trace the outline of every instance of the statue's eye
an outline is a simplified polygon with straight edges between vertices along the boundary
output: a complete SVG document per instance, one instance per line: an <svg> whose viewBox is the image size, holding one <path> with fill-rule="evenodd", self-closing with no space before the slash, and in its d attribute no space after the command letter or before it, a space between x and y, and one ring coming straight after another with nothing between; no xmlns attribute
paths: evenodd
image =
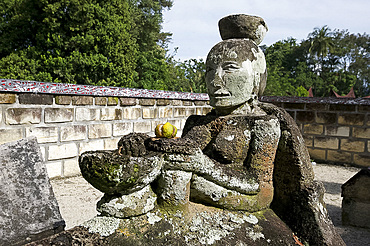
<svg viewBox="0 0 370 246"><path fill-rule="evenodd" d="M240 69L240 65L239 67L238 63L234 62L226 62L228 63L224 63L222 66L223 70L227 73L231 73L235 71Z"/></svg>

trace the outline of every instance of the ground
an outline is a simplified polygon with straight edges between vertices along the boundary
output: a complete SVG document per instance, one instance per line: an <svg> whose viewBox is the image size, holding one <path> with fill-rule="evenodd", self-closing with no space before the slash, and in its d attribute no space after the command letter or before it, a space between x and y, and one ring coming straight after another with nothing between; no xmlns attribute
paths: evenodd
<svg viewBox="0 0 370 246"><path fill-rule="evenodd" d="M326 203L329 214L332 219L337 231L341 235L347 246L369 245L370 239L370 229L365 229L347 226L342 226L341 219L341 185L343 184L360 170L358 168L338 166L334 165L314 164L315 179L323 182L326 190L324 199ZM96 204L104 194L94 188L80 176L64 179L55 179L51 181L52 186L59 205L62 216L66 222L66 230L76 226L97 215Z"/></svg>

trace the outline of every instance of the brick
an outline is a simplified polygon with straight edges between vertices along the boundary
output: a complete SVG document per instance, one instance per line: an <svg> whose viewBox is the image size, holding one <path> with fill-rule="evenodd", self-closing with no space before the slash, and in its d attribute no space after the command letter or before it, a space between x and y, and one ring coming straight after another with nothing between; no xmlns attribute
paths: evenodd
<svg viewBox="0 0 370 246"><path fill-rule="evenodd" d="M183 106L193 106L193 102L191 101L183 101Z"/></svg>
<svg viewBox="0 0 370 246"><path fill-rule="evenodd" d="M4 93L0 93L0 104L12 104L16 102L16 94Z"/></svg>
<svg viewBox="0 0 370 246"><path fill-rule="evenodd" d="M55 103L59 105L70 105L72 101L72 96L56 96L55 99Z"/></svg>
<svg viewBox="0 0 370 246"><path fill-rule="evenodd" d="M92 108L88 108L78 107L74 110L76 110L76 121L95 121L100 119L100 109Z"/></svg>
<svg viewBox="0 0 370 246"><path fill-rule="evenodd" d="M93 125L89 125L89 131L88 136L90 139L97 138L109 137L112 136L112 125L110 124L91 124Z"/></svg>
<svg viewBox="0 0 370 246"><path fill-rule="evenodd" d="M195 110L194 108L175 108L174 111L174 117L187 117L194 114Z"/></svg>
<svg viewBox="0 0 370 246"><path fill-rule="evenodd" d="M130 107L128 108L124 108L123 115L123 117L124 119L133 120L139 119L141 116L141 109L139 108L134 108Z"/></svg>
<svg viewBox="0 0 370 246"><path fill-rule="evenodd" d="M23 94L19 94L18 99L20 104L30 104L47 105L52 105L53 103L53 97L52 95L42 94L36 94L27 93Z"/></svg>
<svg viewBox="0 0 370 246"><path fill-rule="evenodd" d="M207 101L194 101L194 105L197 106L206 106L207 105Z"/></svg>
<svg viewBox="0 0 370 246"><path fill-rule="evenodd" d="M329 110L332 111L350 111L355 112L356 110L356 105L352 105L340 104L332 104L329 106Z"/></svg>
<svg viewBox="0 0 370 246"><path fill-rule="evenodd" d="M352 136L356 138L363 138L370 139L370 128L360 128L354 127L353 129Z"/></svg>
<svg viewBox="0 0 370 246"><path fill-rule="evenodd" d="M22 124L36 124L41 122L41 116L42 112L41 108L8 108L6 111L5 115L5 119L6 123L11 125Z"/></svg>
<svg viewBox="0 0 370 246"><path fill-rule="evenodd" d="M329 161L341 163L351 163L352 161L352 154L349 152L342 151L338 151L328 150L327 156L327 160Z"/></svg>
<svg viewBox="0 0 370 246"><path fill-rule="evenodd" d="M118 105L118 100L119 102L118 97L108 97L107 104L109 106L114 106Z"/></svg>
<svg viewBox="0 0 370 246"><path fill-rule="evenodd" d="M118 138L114 139L104 139L104 150L113 150L117 149L118 142L120 139L121 138Z"/></svg>
<svg viewBox="0 0 370 246"><path fill-rule="evenodd" d="M119 98L120 102L120 105L123 106L133 106L137 105L137 99L135 98Z"/></svg>
<svg viewBox="0 0 370 246"><path fill-rule="evenodd" d="M313 137L311 136L307 136L303 135L303 137L305 144L306 147L313 147Z"/></svg>
<svg viewBox="0 0 370 246"><path fill-rule="evenodd" d="M103 150L104 148L104 140L100 139L98 140L97 140L86 142L81 142L79 148L79 154L80 156L83 152L90 151Z"/></svg>
<svg viewBox="0 0 370 246"><path fill-rule="evenodd" d="M365 115L363 114L340 114L338 118L338 124L345 125L355 125L360 126L364 125L365 117Z"/></svg>
<svg viewBox="0 0 370 246"><path fill-rule="evenodd" d="M316 123L327 124L336 124L337 122L337 115L336 113L322 112L317 112L316 115Z"/></svg>
<svg viewBox="0 0 370 246"><path fill-rule="evenodd" d="M93 105L93 97L89 96L73 96L72 99L72 104L75 105Z"/></svg>
<svg viewBox="0 0 370 246"><path fill-rule="evenodd" d="M34 128L27 128L26 131L26 137L34 136L37 137L37 142L40 143L44 143L57 142L58 140L58 131L57 127L36 127Z"/></svg>
<svg viewBox="0 0 370 246"><path fill-rule="evenodd" d="M158 118L172 118L173 116L173 108L167 107L159 107L158 110Z"/></svg>
<svg viewBox="0 0 370 246"><path fill-rule="evenodd" d="M349 137L350 135L350 128L347 126L338 126L340 127L334 126L327 126L325 127L326 131L326 135L331 136L336 136Z"/></svg>
<svg viewBox="0 0 370 246"><path fill-rule="evenodd" d="M155 108L148 108L146 107L142 109L142 115L143 119L152 119L157 118L158 110Z"/></svg>
<svg viewBox="0 0 370 246"><path fill-rule="evenodd" d="M360 141L345 139L341 139L340 148L342 150L349 151L360 152L364 152L365 150L365 143L364 141Z"/></svg>
<svg viewBox="0 0 370 246"><path fill-rule="evenodd" d="M64 160L63 167L63 176L66 177L77 176L81 174L77 158L73 158L73 159Z"/></svg>
<svg viewBox="0 0 370 246"><path fill-rule="evenodd" d="M304 124L303 126L303 130L304 134L321 135L323 134L324 130L324 129L323 125L311 124Z"/></svg>
<svg viewBox="0 0 370 246"><path fill-rule="evenodd" d="M77 147L75 143L68 143L70 144L54 145L49 146L48 151L48 160L53 160L70 158L78 156Z"/></svg>
<svg viewBox="0 0 370 246"><path fill-rule="evenodd" d="M353 163L360 166L365 167L370 167L370 154L368 153L364 154L354 154L354 158Z"/></svg>
<svg viewBox="0 0 370 246"><path fill-rule="evenodd" d="M197 107L195 110L195 114L198 115L203 115L202 110L203 112L202 108L203 109L202 107Z"/></svg>
<svg viewBox="0 0 370 246"><path fill-rule="evenodd" d="M87 131L87 127L84 125L71 125L73 126L69 126L61 127L60 133L61 131L61 137L60 137L62 142L66 141L70 141L81 140L86 139Z"/></svg>
<svg viewBox="0 0 370 246"><path fill-rule="evenodd" d="M289 109L305 109L305 104L303 103L284 103L284 108Z"/></svg>
<svg viewBox="0 0 370 246"><path fill-rule="evenodd" d="M101 113L101 120L105 121L108 120L122 120L122 109L109 107L110 108L102 108Z"/></svg>
<svg viewBox="0 0 370 246"><path fill-rule="evenodd" d="M334 149L338 149L339 145L339 141L338 138L330 137L315 137L314 140L314 147L317 148Z"/></svg>
<svg viewBox="0 0 370 246"><path fill-rule="evenodd" d="M370 112L370 105L358 105L358 111L361 112L367 112L365 113Z"/></svg>
<svg viewBox="0 0 370 246"><path fill-rule="evenodd" d="M95 97L95 105L104 106L108 105L107 104L107 98L105 97Z"/></svg>
<svg viewBox="0 0 370 246"><path fill-rule="evenodd" d="M74 112L73 108L46 108L44 114L45 112L45 122L47 123L66 122L70 122L73 120L73 116Z"/></svg>
<svg viewBox="0 0 370 246"><path fill-rule="evenodd" d="M309 148L308 149L310 156L310 158L316 161L326 161L326 150L321 149L317 149Z"/></svg>
<svg viewBox="0 0 370 246"><path fill-rule="evenodd" d="M56 162L48 162L46 163L46 167L49 178L54 178L63 176L62 175L62 162L60 161Z"/></svg>
<svg viewBox="0 0 370 246"><path fill-rule="evenodd" d="M143 133L147 133L151 132L151 122L149 121L144 121L142 122L135 122L134 125L134 132Z"/></svg>
<svg viewBox="0 0 370 246"><path fill-rule="evenodd" d="M312 103L307 103L306 106L306 110L319 111L325 111L329 110L329 106L328 104Z"/></svg>
<svg viewBox="0 0 370 246"><path fill-rule="evenodd" d="M22 129L20 128L13 128L9 129L0 129L0 144L4 144L5 143L14 141L22 139L23 137Z"/></svg>
<svg viewBox="0 0 370 246"><path fill-rule="evenodd" d="M167 106L171 104L171 101L168 99L157 99L156 105L159 106Z"/></svg>
<svg viewBox="0 0 370 246"><path fill-rule="evenodd" d="M182 106L182 101L180 100L171 100L171 105L174 106Z"/></svg>
<svg viewBox="0 0 370 246"><path fill-rule="evenodd" d="M154 106L156 102L156 99L139 99L139 105L144 106Z"/></svg>
<svg viewBox="0 0 370 246"><path fill-rule="evenodd" d="M302 123L314 123L315 121L315 113L312 111L297 111L296 114L296 121Z"/></svg>
<svg viewBox="0 0 370 246"><path fill-rule="evenodd" d="M132 132L133 132L133 123L131 122L126 122L122 123L114 123L113 126L113 136L121 136L126 135Z"/></svg>

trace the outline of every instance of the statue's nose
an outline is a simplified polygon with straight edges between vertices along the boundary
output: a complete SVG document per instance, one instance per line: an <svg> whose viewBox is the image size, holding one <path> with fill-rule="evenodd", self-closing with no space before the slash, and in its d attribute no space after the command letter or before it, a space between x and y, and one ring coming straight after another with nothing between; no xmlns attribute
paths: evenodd
<svg viewBox="0 0 370 246"><path fill-rule="evenodd" d="M221 88L223 86L223 82L221 77L220 75L216 73L214 78L212 82L213 86L217 88Z"/></svg>

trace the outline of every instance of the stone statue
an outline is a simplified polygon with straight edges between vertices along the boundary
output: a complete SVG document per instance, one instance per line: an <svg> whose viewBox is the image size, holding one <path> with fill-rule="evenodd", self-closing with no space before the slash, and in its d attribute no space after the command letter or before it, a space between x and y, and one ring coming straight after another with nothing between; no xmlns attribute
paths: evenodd
<svg viewBox="0 0 370 246"><path fill-rule="evenodd" d="M296 232L301 239L313 245L345 245L336 233L324 207L322 183L313 182L313 172L308 153L299 130L294 121L283 109L259 102L258 97L262 95L266 84L267 74L265 56L258 46L267 31L267 27L262 18L248 15L231 15L220 20L219 24L222 41L214 46L209 53L206 62L206 81L211 105L215 109L205 116L190 116L184 126L182 137L177 139L151 138L144 134L133 133L125 136L119 141L117 150L109 151L86 152L82 154L79 161L82 174L92 185L106 194L98 204L98 210L104 216L120 218L122 223L133 231L137 230L137 224L147 224L139 219L146 215L145 221L161 221L161 227L169 226L168 234L171 234L171 240L177 238L179 245L197 245L194 240L205 240L205 244L224 245L221 240L230 240L229 235L235 240L231 245L250 243L262 238L289 245L298 242L290 229ZM279 238L267 239L261 232L274 231L284 231ZM199 228L209 233L213 231L217 234L217 240L211 235L205 238L191 229ZM139 237L146 242L144 237L123 235L114 234L125 242ZM207 219L219 216L230 222L221 223ZM149 226L150 230L160 230L155 238L168 231ZM242 228L241 224L245 226L243 235L234 232ZM246 237L245 231L251 232L255 236ZM291 229L284 226L281 218Z"/></svg>

